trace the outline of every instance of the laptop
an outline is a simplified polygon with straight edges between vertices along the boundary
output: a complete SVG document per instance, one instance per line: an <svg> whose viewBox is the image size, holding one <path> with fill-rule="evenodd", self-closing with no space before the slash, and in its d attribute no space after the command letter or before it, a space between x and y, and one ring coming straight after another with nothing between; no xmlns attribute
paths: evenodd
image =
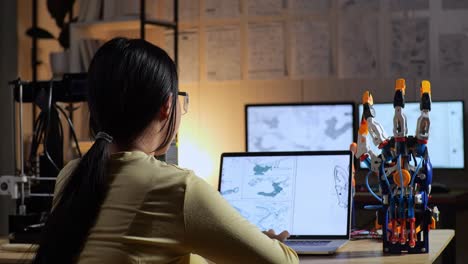
<svg viewBox="0 0 468 264"><path fill-rule="evenodd" d="M350 239L351 169L352 155L350 151L308 151L306 152L260 152L238 153L223 153L221 157L220 177L218 189L223 197L243 216L262 230L272 229L277 233L286 230L292 235L284 242L299 254L333 254Z"/></svg>

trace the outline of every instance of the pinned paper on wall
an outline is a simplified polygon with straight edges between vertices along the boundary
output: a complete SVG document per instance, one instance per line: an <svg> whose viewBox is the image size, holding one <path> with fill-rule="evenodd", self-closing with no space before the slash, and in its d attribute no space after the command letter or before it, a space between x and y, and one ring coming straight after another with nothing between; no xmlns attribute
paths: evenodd
<svg viewBox="0 0 468 264"><path fill-rule="evenodd" d="M198 28L184 30L179 32L178 41L178 67L180 71L179 79L181 83L186 83L199 81L199 67L200 63L199 56L199 39ZM174 58L174 31L168 31L165 35L165 41L166 49L171 58Z"/></svg>
<svg viewBox="0 0 468 264"><path fill-rule="evenodd" d="M239 17L240 13L240 0L204 0L205 5L204 12L205 17L212 19L231 18L235 18Z"/></svg>
<svg viewBox="0 0 468 264"><path fill-rule="evenodd" d="M248 73L249 79L271 79L282 78L286 76L286 61L284 31L284 24L281 22L272 22L268 23L250 23L248 26Z"/></svg>
<svg viewBox="0 0 468 264"><path fill-rule="evenodd" d="M464 0L442 0L442 8L445 9L468 9L468 1Z"/></svg>
<svg viewBox="0 0 468 264"><path fill-rule="evenodd" d="M463 34L443 34L439 36L439 68L441 77L454 78L465 78L468 74L468 36Z"/></svg>
<svg viewBox="0 0 468 264"><path fill-rule="evenodd" d="M330 1L326 0L313 0L315 1L307 0L290 0L290 7L293 13L297 14L301 14L315 12L327 12L330 6Z"/></svg>
<svg viewBox="0 0 468 264"><path fill-rule="evenodd" d="M191 21L198 20L200 14L199 1L200 0L178 0L178 17L179 21L185 22L186 21ZM174 0L165 0L164 3L165 16L164 19L171 21L175 20L174 19Z"/></svg>
<svg viewBox="0 0 468 264"><path fill-rule="evenodd" d="M284 9L285 9L284 2L283 0L248 0L248 15L251 16L270 16L281 15Z"/></svg>
<svg viewBox="0 0 468 264"><path fill-rule="evenodd" d="M377 12L379 9L380 1L378 0L339 0L338 4L339 8L340 11L345 12Z"/></svg>
<svg viewBox="0 0 468 264"><path fill-rule="evenodd" d="M210 27L206 29L206 36L205 55L207 79L211 81L233 80L237 80L241 79L240 42L240 30L239 26L220 26L218 27Z"/></svg>
<svg viewBox="0 0 468 264"><path fill-rule="evenodd" d="M338 75L342 78L373 78L377 76L378 54L378 44L377 29L378 21L376 16L370 15L342 15L339 20L338 37Z"/></svg>
<svg viewBox="0 0 468 264"><path fill-rule="evenodd" d="M429 7L429 0L391 0L393 1L389 1L391 11L398 11L417 10L421 10L428 9Z"/></svg>
<svg viewBox="0 0 468 264"><path fill-rule="evenodd" d="M429 21L425 18L415 18L413 19L396 19L391 21L391 45L389 53L390 62L390 77L417 78L429 78Z"/></svg>
<svg viewBox="0 0 468 264"><path fill-rule="evenodd" d="M330 31L328 22L324 21L315 21L303 20L301 21L295 21L292 28L292 76L294 79L298 79L320 77L328 77L330 72Z"/></svg>

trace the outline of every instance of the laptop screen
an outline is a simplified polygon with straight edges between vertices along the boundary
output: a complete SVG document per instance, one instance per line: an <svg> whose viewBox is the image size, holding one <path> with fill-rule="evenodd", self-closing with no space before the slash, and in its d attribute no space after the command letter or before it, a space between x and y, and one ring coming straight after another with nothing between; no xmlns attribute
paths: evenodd
<svg viewBox="0 0 468 264"><path fill-rule="evenodd" d="M221 165L219 191L224 198L247 219L262 230L272 229L278 233L286 229L293 236L336 237L347 237L349 232L350 174L351 158L351 151L321 151L317 152L224 153L221 158Z"/></svg>

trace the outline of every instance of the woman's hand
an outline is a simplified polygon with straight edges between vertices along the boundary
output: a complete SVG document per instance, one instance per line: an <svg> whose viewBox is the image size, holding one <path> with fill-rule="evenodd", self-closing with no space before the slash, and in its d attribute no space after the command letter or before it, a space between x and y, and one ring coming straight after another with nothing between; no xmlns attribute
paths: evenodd
<svg viewBox="0 0 468 264"><path fill-rule="evenodd" d="M284 242L290 235L288 231L283 231L279 234L277 235L273 229L269 229L268 231L263 231L264 234L273 239L280 240L278 241Z"/></svg>

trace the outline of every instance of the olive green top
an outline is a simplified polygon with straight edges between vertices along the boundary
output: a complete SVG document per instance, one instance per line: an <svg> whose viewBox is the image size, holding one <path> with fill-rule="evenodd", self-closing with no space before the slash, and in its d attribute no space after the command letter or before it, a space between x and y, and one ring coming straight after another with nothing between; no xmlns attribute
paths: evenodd
<svg viewBox="0 0 468 264"><path fill-rule="evenodd" d="M296 253L278 240L271 239L244 218L211 186L188 170L160 161L140 151L113 153L110 163L110 188L102 206L95 225L92 229L79 259L79 263L110 263L114 264L129 263L206 263L205 258L216 263L298 263L298 258ZM69 163L59 174L55 191L56 193L60 191L65 180L77 164L76 160Z"/></svg>

